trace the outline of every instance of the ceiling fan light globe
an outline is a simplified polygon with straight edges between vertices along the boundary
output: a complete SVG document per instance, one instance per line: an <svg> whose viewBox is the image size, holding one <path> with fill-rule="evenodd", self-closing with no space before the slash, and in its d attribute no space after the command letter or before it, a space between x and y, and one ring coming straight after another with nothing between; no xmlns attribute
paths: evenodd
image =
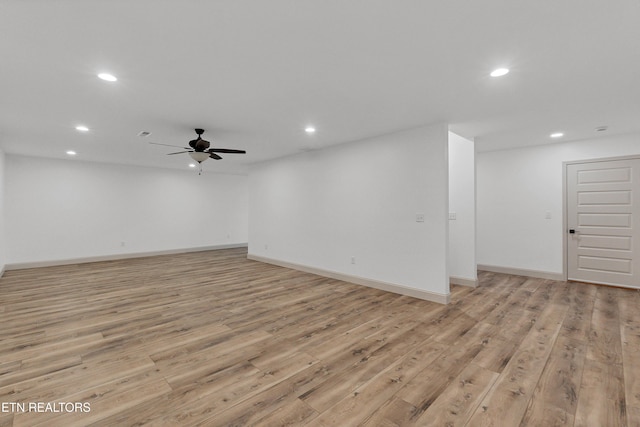
<svg viewBox="0 0 640 427"><path fill-rule="evenodd" d="M189 152L189 154L191 158L199 163L203 162L204 161L208 158L209 158L209 153L203 152Z"/></svg>

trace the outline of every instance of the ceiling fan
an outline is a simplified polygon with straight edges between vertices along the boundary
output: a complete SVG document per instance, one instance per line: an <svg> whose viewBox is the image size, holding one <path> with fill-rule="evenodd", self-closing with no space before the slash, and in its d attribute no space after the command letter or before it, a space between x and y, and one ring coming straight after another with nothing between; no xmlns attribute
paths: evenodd
<svg viewBox="0 0 640 427"><path fill-rule="evenodd" d="M210 148L210 142L202 139L202 135L205 131L196 127L195 131L198 136L196 139L189 141L189 147L180 147L187 151L182 151L170 153L167 155L173 155L177 154L188 153L192 159L200 164L209 158L219 160L223 158L216 153L246 154L245 150L230 149L222 148ZM176 147L180 146L150 142L150 144Z"/></svg>

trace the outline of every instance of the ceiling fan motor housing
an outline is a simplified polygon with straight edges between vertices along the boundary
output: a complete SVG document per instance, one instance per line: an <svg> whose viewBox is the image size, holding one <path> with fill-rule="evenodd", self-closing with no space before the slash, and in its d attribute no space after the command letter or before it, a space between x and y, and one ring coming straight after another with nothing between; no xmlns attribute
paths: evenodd
<svg viewBox="0 0 640 427"><path fill-rule="evenodd" d="M195 131L199 138L189 141L189 146L195 150L197 152L202 152L209 148L211 144L207 141L202 139L201 135L204 133L204 129L196 128Z"/></svg>
<svg viewBox="0 0 640 427"><path fill-rule="evenodd" d="M210 147L210 143L209 142L202 139L199 139L195 144L195 145L194 149L199 152L203 152L204 151Z"/></svg>

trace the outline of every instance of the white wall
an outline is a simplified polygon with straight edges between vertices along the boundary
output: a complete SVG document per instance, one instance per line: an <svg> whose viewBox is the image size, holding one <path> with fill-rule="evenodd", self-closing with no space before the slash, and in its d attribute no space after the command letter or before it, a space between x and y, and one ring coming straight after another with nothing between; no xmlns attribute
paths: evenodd
<svg viewBox="0 0 640 427"><path fill-rule="evenodd" d="M4 270L6 263L6 248L5 225L5 212L4 214L5 202L4 190L5 186L5 156L4 152L0 149L0 277Z"/></svg>
<svg viewBox="0 0 640 427"><path fill-rule="evenodd" d="M478 264L561 274L563 270L563 240L565 236L563 229L563 162L640 154L640 134L634 134L581 141L546 145L527 148L477 153L477 252ZM544 219L548 210L551 219Z"/></svg>
<svg viewBox="0 0 640 427"><path fill-rule="evenodd" d="M5 164L6 174L6 237L8 244L7 265L128 254L176 250L247 242L247 176L203 173L200 177L192 170L183 171L85 162L75 160L56 160L7 154Z"/></svg>
<svg viewBox="0 0 640 427"><path fill-rule="evenodd" d="M377 281L444 296L449 294L447 263L448 194L447 129L445 125L437 125L326 148L255 165L249 175L249 255ZM425 214L425 222L415 222L418 213ZM355 264L350 263L355 256Z"/></svg>
<svg viewBox="0 0 640 427"><path fill-rule="evenodd" d="M476 199L475 190L475 147L473 142L449 131L449 213L455 213L456 220L449 220L449 273L453 282L469 284L469 280L475 284L477 277L476 254L476 234L475 223L476 219L475 204Z"/></svg>

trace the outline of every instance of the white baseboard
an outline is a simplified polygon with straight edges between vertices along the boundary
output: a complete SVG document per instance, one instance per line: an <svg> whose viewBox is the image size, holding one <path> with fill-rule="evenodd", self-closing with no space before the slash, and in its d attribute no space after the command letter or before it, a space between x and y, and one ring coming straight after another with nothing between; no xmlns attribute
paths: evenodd
<svg viewBox="0 0 640 427"><path fill-rule="evenodd" d="M557 273L544 271L524 269L505 267L485 265L477 265L478 270L500 273L530 277L562 281L566 280L565 279L563 273Z"/></svg>
<svg viewBox="0 0 640 427"><path fill-rule="evenodd" d="M246 258L256 261L262 262L313 274L373 288L385 291L417 298L442 304L448 304L450 300L450 293L445 294L437 293L385 282L360 277L298 264L288 262L250 254Z"/></svg>
<svg viewBox="0 0 640 427"><path fill-rule="evenodd" d="M465 278L461 277L454 276L450 276L450 284L454 285L458 285L472 287L474 288L478 286L478 279Z"/></svg>
<svg viewBox="0 0 640 427"><path fill-rule="evenodd" d="M119 254L58 260L30 262L6 264L6 270L14 270L65 265L76 264L105 261L109 261L153 256L179 254L204 251L236 248L247 247L248 243L242 243L238 244L234 244L207 246L157 251Z"/></svg>

